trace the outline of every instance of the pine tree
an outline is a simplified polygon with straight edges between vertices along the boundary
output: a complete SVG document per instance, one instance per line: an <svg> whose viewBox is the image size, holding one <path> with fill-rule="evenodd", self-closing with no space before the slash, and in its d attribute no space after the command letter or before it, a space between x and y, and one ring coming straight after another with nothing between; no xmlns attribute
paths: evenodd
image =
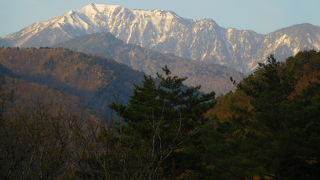
<svg viewBox="0 0 320 180"><path fill-rule="evenodd" d="M182 78L172 75L168 67L163 67L164 74L157 74L157 80L149 76L145 76L142 86L135 86L134 93L127 106L116 104L110 105L127 124L125 131L142 140L143 143L148 144L150 156L149 172L149 176L153 178L162 173L168 176L175 176L180 173L177 166L179 166L178 157L179 152L183 152L184 146L198 133L201 126L208 120L203 116L206 111L214 105L214 92L207 94L199 93L200 87L187 87L182 84L187 78Z"/></svg>

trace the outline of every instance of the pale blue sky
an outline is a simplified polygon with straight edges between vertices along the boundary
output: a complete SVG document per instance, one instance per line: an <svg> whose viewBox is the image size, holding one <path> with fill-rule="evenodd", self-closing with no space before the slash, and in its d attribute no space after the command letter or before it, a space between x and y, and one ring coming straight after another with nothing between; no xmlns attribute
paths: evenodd
<svg viewBox="0 0 320 180"><path fill-rule="evenodd" d="M280 28L290 26L294 24L305 23L310 23L316 25L320 25L320 0L0 0L0 36L12 33L17 31L24 27L33 23L49 19L63 14L69 10L76 10L91 2L106 4L117 4L132 9L156 9L171 10L175 12L180 16L194 19L209 18L213 19L220 25L224 27L232 27L240 29L249 29L261 33L268 33Z"/></svg>

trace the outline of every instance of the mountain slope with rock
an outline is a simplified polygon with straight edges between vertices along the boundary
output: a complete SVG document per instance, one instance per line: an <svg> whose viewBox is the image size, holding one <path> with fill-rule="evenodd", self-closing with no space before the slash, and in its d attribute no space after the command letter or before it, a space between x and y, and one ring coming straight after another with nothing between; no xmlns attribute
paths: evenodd
<svg viewBox="0 0 320 180"><path fill-rule="evenodd" d="M208 62L198 62L188 59L179 57L172 54L164 54L154 51L132 44L127 44L116 38L110 33L97 33L83 36L58 44L57 46L87 53L109 57L120 63L126 64L134 69L155 77L157 73L162 71L161 68L167 65L174 74L180 77L187 77L186 85L193 86L202 85L202 91L207 92L214 91L218 94L222 94L234 89L235 85L230 80L230 76L238 82L243 78L242 74L230 68Z"/></svg>
<svg viewBox="0 0 320 180"><path fill-rule="evenodd" d="M63 15L50 20L34 24L27 27L16 33L2 37L0 37L12 46L31 47L52 46L79 36L100 32L109 32L125 42L134 44L164 53L171 53L182 57L201 61L205 61L228 66L244 73L248 73L255 69L259 62L264 62L267 56L272 53L281 60L296 53L301 50L310 49L320 50L320 27L309 24L304 24L296 25L273 32L265 35L257 33L253 31L230 28L223 28L211 19L194 20L181 17L171 11L157 10L132 10L116 5L90 4L77 11L70 11Z"/></svg>

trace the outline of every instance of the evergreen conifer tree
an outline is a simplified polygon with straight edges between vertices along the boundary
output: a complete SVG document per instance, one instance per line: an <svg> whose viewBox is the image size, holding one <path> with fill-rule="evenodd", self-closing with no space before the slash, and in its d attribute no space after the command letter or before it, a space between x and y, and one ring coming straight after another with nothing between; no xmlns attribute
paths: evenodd
<svg viewBox="0 0 320 180"><path fill-rule="evenodd" d="M119 114L127 124L125 131L133 135L148 145L150 152L150 162L151 176L159 174L161 172L169 176L175 176L180 173L178 169L179 164L178 159L179 152L183 152L184 146L198 133L200 128L208 120L204 117L204 113L213 106L215 93L206 94L199 92L201 86L195 87L187 87L182 83L187 79L173 76L166 65L163 69L163 74L157 74L157 80L149 76L145 76L142 86L135 86L133 95L130 99L128 106L117 104L112 104L109 106Z"/></svg>

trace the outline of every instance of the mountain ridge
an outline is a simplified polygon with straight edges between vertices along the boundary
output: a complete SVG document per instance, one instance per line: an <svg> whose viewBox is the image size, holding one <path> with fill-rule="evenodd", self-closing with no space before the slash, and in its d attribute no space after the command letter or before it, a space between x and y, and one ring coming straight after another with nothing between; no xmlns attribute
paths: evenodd
<svg viewBox="0 0 320 180"><path fill-rule="evenodd" d="M301 50L310 49L320 50L320 27L312 25L301 24L282 29L266 34L260 34L250 30L240 30L233 28L224 28L220 26L212 19L206 19L194 20L181 17L172 11L156 10L132 10L115 5L90 4L77 11L70 11L63 15L50 20L31 25L13 34L3 37L7 41L13 46L31 47L52 46L61 42L69 40L78 36L100 32L110 32L118 38L127 43L136 44L146 48L165 53L171 53L181 57L202 61L207 61L230 67L245 73L249 73L255 69L260 62L264 62L267 56L273 53L278 59L283 60L287 57L293 55ZM308 32L312 38L312 41L302 41L308 38ZM297 31L301 26L304 32Z"/></svg>
<svg viewBox="0 0 320 180"><path fill-rule="evenodd" d="M183 58L170 54L164 54L154 51L132 44L127 44L114 36L110 33L97 33L81 36L59 44L56 46L70 49L81 52L108 57L113 59L118 62L129 66L134 69L156 77L156 73L161 72L162 67L168 66L172 73L180 77L185 77L189 78L184 82L189 86L196 86L201 85L201 91L208 92L215 91L218 95L226 93L231 90L235 89L234 84L229 80L232 76L238 83L243 78L242 74L230 68L208 62L197 62L189 59Z"/></svg>

